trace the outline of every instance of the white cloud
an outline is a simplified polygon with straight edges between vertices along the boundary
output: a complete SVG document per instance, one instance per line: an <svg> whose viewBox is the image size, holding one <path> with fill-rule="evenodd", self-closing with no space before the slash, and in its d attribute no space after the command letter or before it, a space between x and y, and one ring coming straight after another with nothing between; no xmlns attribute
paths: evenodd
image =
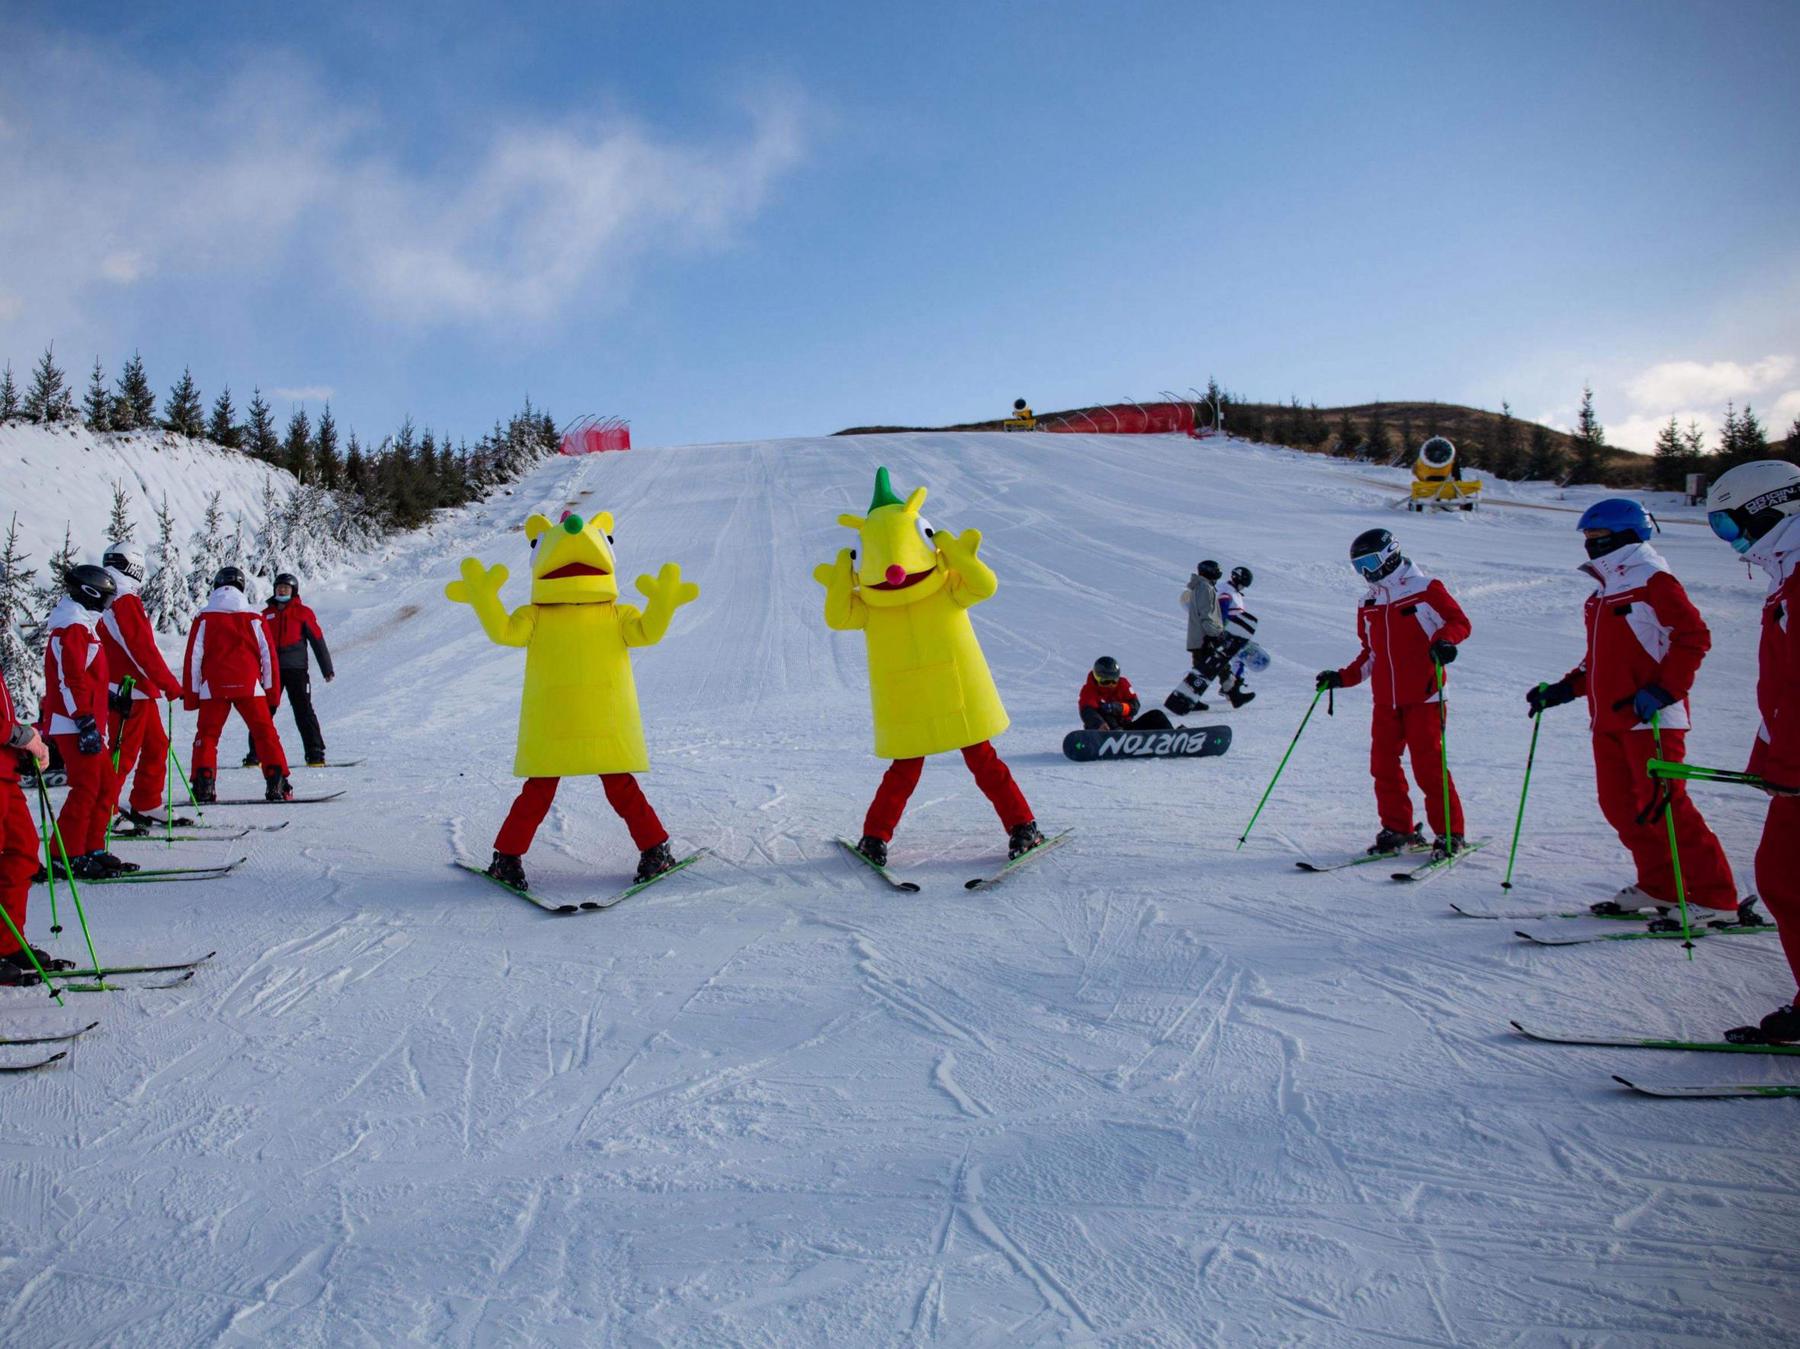
<svg viewBox="0 0 1800 1349"><path fill-rule="evenodd" d="M334 394L332 386L316 385L305 386L272 388L270 392L273 397L294 402L319 402L328 401Z"/></svg>
<svg viewBox="0 0 1800 1349"><path fill-rule="evenodd" d="M803 107L795 99L767 98L747 109L738 134L709 142L675 141L624 118L594 114L545 123L513 122L473 147L448 143L435 163L405 162L385 148L404 139L373 109L352 107L293 62L274 55L248 62L230 79L189 85L82 47L26 42L9 59L0 107L0 253L18 310L11 318L31 341L83 328L83 317L107 303L105 294L153 279L229 287L292 267L315 286L330 283L380 317L412 323L482 324L542 320L579 305L615 303L646 255L725 247L804 152Z"/></svg>
<svg viewBox="0 0 1800 1349"><path fill-rule="evenodd" d="M1655 407L1743 400L1764 391L1785 378L1796 367L1793 356L1771 354L1755 362L1675 360L1655 364L1626 383L1626 392L1639 407Z"/></svg>

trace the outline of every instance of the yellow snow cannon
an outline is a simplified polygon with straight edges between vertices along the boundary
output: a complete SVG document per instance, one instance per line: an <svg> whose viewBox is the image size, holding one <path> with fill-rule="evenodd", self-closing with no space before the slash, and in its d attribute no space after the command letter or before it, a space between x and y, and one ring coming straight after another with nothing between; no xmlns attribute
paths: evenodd
<svg viewBox="0 0 1800 1349"><path fill-rule="evenodd" d="M1001 423L1004 431L1030 431L1036 428L1037 420L1032 410L1023 398L1015 399L1011 415Z"/></svg>
<svg viewBox="0 0 1800 1349"><path fill-rule="evenodd" d="M1453 443L1444 436L1432 436L1421 446L1413 466L1414 482L1411 487L1408 510L1423 511L1427 508L1473 510L1478 505L1483 484L1476 479L1463 479Z"/></svg>
<svg viewBox="0 0 1800 1349"><path fill-rule="evenodd" d="M833 563L818 565L813 577L826 588L824 615L827 627L839 631L863 630L867 646L876 757L893 760L915 758L962 749L994 738L1010 725L967 611L997 591L996 574L978 557L980 530L936 531L919 514L928 489L919 486L903 501L892 488L888 468L879 468L868 515L839 515L838 523L859 532L861 550L841 549Z"/></svg>
<svg viewBox="0 0 1800 1349"><path fill-rule="evenodd" d="M461 562L461 578L446 585L447 599L472 606L489 639L498 645L527 648L514 774L519 777L557 777L644 772L649 766L637 694L627 648L654 645L664 637L675 609L699 597L698 585L683 581L678 563L665 563L656 577L639 576L634 585L649 601L644 609L620 603L611 536L613 517L603 512L588 519L568 512L556 523L543 514L531 514L523 528L532 549L531 602L509 614L498 597L509 571L502 563L489 568L472 556Z"/></svg>

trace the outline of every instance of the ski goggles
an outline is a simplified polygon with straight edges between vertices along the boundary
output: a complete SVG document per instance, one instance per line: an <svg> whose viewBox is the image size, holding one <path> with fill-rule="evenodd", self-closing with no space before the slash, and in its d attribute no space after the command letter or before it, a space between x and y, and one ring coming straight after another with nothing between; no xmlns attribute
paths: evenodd
<svg viewBox="0 0 1800 1349"><path fill-rule="evenodd" d="M1715 535L1741 553L1747 550L1752 542L1746 528L1746 523L1735 509L1714 510L1708 514L1708 524Z"/></svg>
<svg viewBox="0 0 1800 1349"><path fill-rule="evenodd" d="M1109 687L1118 683L1120 679L1116 676L1111 678L1102 677L1096 673L1093 677L1098 685Z"/></svg>
<svg viewBox="0 0 1800 1349"><path fill-rule="evenodd" d="M1352 566L1365 578L1373 579L1388 560L1386 552L1378 551L1356 556L1351 559Z"/></svg>

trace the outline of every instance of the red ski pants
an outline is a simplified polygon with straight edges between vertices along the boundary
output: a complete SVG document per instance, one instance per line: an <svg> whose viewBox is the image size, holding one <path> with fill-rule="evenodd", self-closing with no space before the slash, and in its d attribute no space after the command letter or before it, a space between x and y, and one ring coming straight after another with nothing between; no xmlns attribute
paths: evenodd
<svg viewBox="0 0 1800 1349"><path fill-rule="evenodd" d="M1688 903L1704 907L1735 910L1737 899L1735 882L1724 850L1688 794L1683 781L1659 782L1648 777L1646 763L1657 754L1655 736L1649 731L1595 732L1593 750L1601 811L1635 861L1637 887L1652 898L1675 904L1677 889L1662 801L1672 806L1677 846ZM1661 758L1680 763L1685 756L1685 731L1663 730Z"/></svg>
<svg viewBox="0 0 1800 1349"><path fill-rule="evenodd" d="M30 880L39 865L39 829L19 784L13 781L0 781L0 907L21 934L25 931ZM0 956L13 954L21 948L10 929L0 923Z"/></svg>
<svg viewBox="0 0 1800 1349"><path fill-rule="evenodd" d="M67 772L68 794L56 821L63 847L71 859L103 848L116 793L109 746L92 755L81 754L78 748L78 735L59 734L54 737Z"/></svg>
<svg viewBox="0 0 1800 1349"><path fill-rule="evenodd" d="M1445 787L1443 744L1447 706L1440 703L1422 703L1396 707L1376 705L1373 709L1370 767L1382 828L1405 833L1416 827L1413 804L1401 757L1404 750L1410 760L1413 776L1425 798L1427 822L1437 836L1465 833L1463 808L1453 780L1448 783L1451 823L1447 831L1444 819Z"/></svg>
<svg viewBox="0 0 1800 1349"><path fill-rule="evenodd" d="M166 759L169 743L155 700L134 700L130 714L122 718L115 712L111 718L111 743L118 747L119 756L114 785L114 800L108 804L114 810L127 780L131 781L130 808L139 812L149 812L162 804L167 773Z"/></svg>
<svg viewBox="0 0 1800 1349"><path fill-rule="evenodd" d="M1800 985L1800 797L1776 797L1771 801L1755 863L1757 890L1778 926L1778 934L1796 983ZM1794 1000L1800 1003L1800 992Z"/></svg>
<svg viewBox="0 0 1800 1349"><path fill-rule="evenodd" d="M250 738L266 778L273 769L276 776L286 776L290 769L266 699L259 696L235 699L205 699L200 702L196 732L192 747L191 774L207 773L216 775L218 742L231 710L235 708L248 727Z"/></svg>
<svg viewBox="0 0 1800 1349"><path fill-rule="evenodd" d="M554 777L536 777L526 779L494 843L495 851L521 856L528 851L538 828L550 808L562 779ZM641 852L667 841L669 835L631 773L600 774L607 801L627 825L634 844Z"/></svg>
<svg viewBox="0 0 1800 1349"><path fill-rule="evenodd" d="M1032 811L1006 765L987 740L965 748L961 752L978 786L993 806L1009 833L1018 826L1033 821ZM923 758L893 760L883 778L865 819L863 834L890 841L922 772Z"/></svg>

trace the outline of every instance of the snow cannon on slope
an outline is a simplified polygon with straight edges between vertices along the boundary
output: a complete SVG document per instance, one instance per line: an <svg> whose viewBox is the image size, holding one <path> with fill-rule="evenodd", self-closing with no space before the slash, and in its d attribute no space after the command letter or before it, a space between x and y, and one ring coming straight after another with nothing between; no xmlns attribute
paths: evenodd
<svg viewBox="0 0 1800 1349"><path fill-rule="evenodd" d="M1036 430L1037 420L1032 409L1022 397L1014 400L1011 415L1001 423L1004 431L1027 431Z"/></svg>
<svg viewBox="0 0 1800 1349"><path fill-rule="evenodd" d="M1409 510L1422 512L1428 508L1472 510L1479 504L1483 483L1479 480L1463 479L1454 444L1444 436L1432 436L1421 446L1413 466L1414 480L1407 505Z"/></svg>

